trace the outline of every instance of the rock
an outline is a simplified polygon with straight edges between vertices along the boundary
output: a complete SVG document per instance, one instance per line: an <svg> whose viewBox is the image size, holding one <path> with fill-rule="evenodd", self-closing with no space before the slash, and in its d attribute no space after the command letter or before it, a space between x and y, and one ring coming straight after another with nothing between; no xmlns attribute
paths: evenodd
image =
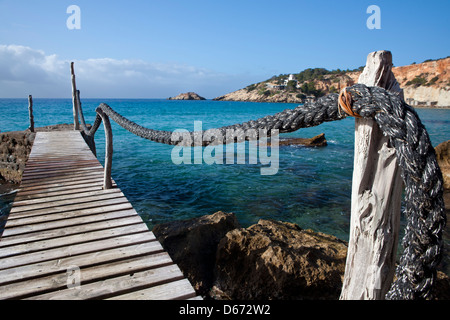
<svg viewBox="0 0 450 320"><path fill-rule="evenodd" d="M192 92L188 92L186 93L182 93L175 97L171 97L167 99L169 100L206 100L205 98L200 96L196 93Z"/></svg>
<svg viewBox="0 0 450 320"><path fill-rule="evenodd" d="M327 146L327 141L324 133L322 133L312 138L289 138L280 140L279 143L280 146L287 145L301 145L309 147L316 147Z"/></svg>
<svg viewBox="0 0 450 320"><path fill-rule="evenodd" d="M436 147L435 149L436 153L436 157L440 168L441 169L444 181L444 189L450 190L450 140L443 142Z"/></svg>
<svg viewBox="0 0 450 320"><path fill-rule="evenodd" d="M165 249L190 281L198 294L206 294L212 286L214 279L214 268L217 246L219 242L225 235L229 231L240 227L234 214L230 213L217 212L211 215L204 216L188 220L177 221L156 225L152 231Z"/></svg>
<svg viewBox="0 0 450 320"><path fill-rule="evenodd" d="M0 133L0 180L11 182L18 185L21 181L26 162L31 151L32 145L34 140L35 134L28 131L17 131L13 132Z"/></svg>
<svg viewBox="0 0 450 320"><path fill-rule="evenodd" d="M339 299L345 267L347 244L335 237L308 230L303 230L295 224L261 219L258 223L246 229L238 229L228 232L220 242L217 250L215 287L222 294L232 299L244 300L263 299Z"/></svg>
<svg viewBox="0 0 450 320"><path fill-rule="evenodd" d="M437 271L437 275L436 282L432 290L432 296L433 296L435 300L450 300L450 278L444 273L440 271Z"/></svg>

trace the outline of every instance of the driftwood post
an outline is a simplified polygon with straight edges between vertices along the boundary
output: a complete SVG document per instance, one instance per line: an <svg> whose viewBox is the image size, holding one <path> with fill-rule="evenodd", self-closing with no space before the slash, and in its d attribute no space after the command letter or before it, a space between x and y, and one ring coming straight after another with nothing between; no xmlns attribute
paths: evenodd
<svg viewBox="0 0 450 320"><path fill-rule="evenodd" d="M71 72L72 90L72 94L73 110L74 126L74 130L80 130L78 116L77 99L77 95L76 82L74 70L74 62L71 62Z"/></svg>
<svg viewBox="0 0 450 320"><path fill-rule="evenodd" d="M28 98L28 104L29 116L30 126L29 128L31 132L34 132L34 123L33 108L33 104L32 95L29 95Z"/></svg>
<svg viewBox="0 0 450 320"><path fill-rule="evenodd" d="M375 121L371 119L355 118L355 146L354 167L352 187L350 234L345 273L341 295L341 300L379 300L384 298L391 285L395 270L395 262L398 240L401 204L402 182L394 148L390 146L388 138L384 136ZM369 54L365 68L359 79L359 83L369 86L377 86L404 95L392 72L392 54L388 51L378 51Z"/></svg>
<svg viewBox="0 0 450 320"><path fill-rule="evenodd" d="M101 109L97 109L97 113L101 116L105 131L105 157L104 180L103 189L112 189L112 182L111 173L112 167L113 145L113 138L111 126L109 118Z"/></svg>

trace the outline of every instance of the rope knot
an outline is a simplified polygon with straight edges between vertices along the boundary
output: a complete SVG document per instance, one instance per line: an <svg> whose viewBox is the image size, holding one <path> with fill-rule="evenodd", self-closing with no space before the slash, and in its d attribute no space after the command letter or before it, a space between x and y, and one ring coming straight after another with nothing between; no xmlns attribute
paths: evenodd
<svg viewBox="0 0 450 320"><path fill-rule="evenodd" d="M347 114L351 116L361 118L361 116L353 111L352 108L353 100L351 95L348 91L347 93L347 88L345 88L341 90L341 91L338 98L338 108L340 113L341 109Z"/></svg>

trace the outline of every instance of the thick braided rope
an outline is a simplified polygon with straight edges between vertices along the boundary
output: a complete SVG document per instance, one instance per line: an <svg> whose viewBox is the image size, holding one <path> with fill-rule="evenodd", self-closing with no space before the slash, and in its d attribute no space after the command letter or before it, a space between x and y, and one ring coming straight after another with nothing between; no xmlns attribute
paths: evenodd
<svg viewBox="0 0 450 320"><path fill-rule="evenodd" d="M345 119L346 114L341 113L339 105L351 115L374 119L384 134L390 138L391 145L395 148L399 164L402 169L402 177L405 183L405 198L406 206L404 213L407 219L407 225L403 242L404 251L396 272L397 278L386 297L390 299L412 299L429 298L431 289L436 277L436 267L441 258L443 247L442 234L446 221L443 198L443 182L441 172L436 160L436 156L428 135L416 112L396 95L378 87L368 87L359 84L347 88L343 95L332 94L293 109L289 109L271 116L267 116L256 120L217 129L223 140L212 140L203 144L206 145L211 142L220 143L227 143L224 132L228 129L264 129L268 131L278 129L280 133L292 132L302 128L316 126L324 122ZM172 132L155 130L142 127L118 114L106 104L101 104L99 108L123 128L143 138L162 143L176 145L178 140L172 140ZM87 135L94 135L102 120L98 114L95 122ZM190 132L193 142L195 137L195 132Z"/></svg>
<svg viewBox="0 0 450 320"><path fill-rule="evenodd" d="M293 132L301 128L316 126L324 122L344 119L346 115L340 113L337 107L338 94L332 94L319 99L315 102L306 104L293 109L287 109L274 115L269 115L259 119L216 129L205 130L201 132L190 132L192 144L193 145L197 134L205 135L209 131L211 138L209 141L201 141L204 146L212 143L221 144L252 139L258 139L260 134L259 130L255 130L256 136L246 136L245 131L249 129L257 129L266 130L269 136L271 130L277 129L281 133ZM136 135L149 140L170 145L177 145L183 134L178 134L171 131L154 130L143 127L127 119L115 111L106 104L103 103L97 108L101 110L123 128ZM101 118L98 113L94 123L89 131L83 127L83 129L87 135L93 136L101 123ZM233 141L227 141L226 136L226 132L234 129L238 134ZM223 139L219 142L218 137Z"/></svg>
<svg viewBox="0 0 450 320"><path fill-rule="evenodd" d="M404 251L396 271L396 279L387 295L387 299L425 299L431 297L431 288L436 278L436 266L440 261L443 248L442 233L446 223L446 218L443 197L443 183L442 174L437 162L435 151L431 143L427 132L414 109L402 101L399 96L377 87L367 87L363 85L356 85L346 89L351 94L353 102L352 107L354 113L366 118L373 118L385 135L389 137L391 145L395 148L399 164L402 169L402 177L405 183L405 206L404 213L407 219L407 224L404 238L402 243Z"/></svg>

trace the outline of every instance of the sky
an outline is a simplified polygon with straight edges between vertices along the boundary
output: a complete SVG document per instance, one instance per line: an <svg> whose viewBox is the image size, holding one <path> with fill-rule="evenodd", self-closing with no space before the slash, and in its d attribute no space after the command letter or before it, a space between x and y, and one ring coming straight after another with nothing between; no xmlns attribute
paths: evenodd
<svg viewBox="0 0 450 320"><path fill-rule="evenodd" d="M364 65L368 54L379 49L392 51L394 65L398 66L450 56L450 0L407 1L361 0L286 0L282 1L252 0L117 0L113 1L97 0L0 0L0 98L25 98L30 94L37 98L71 98L70 61L74 61L78 88L83 98L166 98L191 90L209 99L228 93L279 74L297 73L307 68L353 69ZM379 7L379 15L375 17L376 12L366 10L372 5ZM73 5L79 7L79 14L66 10ZM376 22L380 28L368 28Z"/></svg>

